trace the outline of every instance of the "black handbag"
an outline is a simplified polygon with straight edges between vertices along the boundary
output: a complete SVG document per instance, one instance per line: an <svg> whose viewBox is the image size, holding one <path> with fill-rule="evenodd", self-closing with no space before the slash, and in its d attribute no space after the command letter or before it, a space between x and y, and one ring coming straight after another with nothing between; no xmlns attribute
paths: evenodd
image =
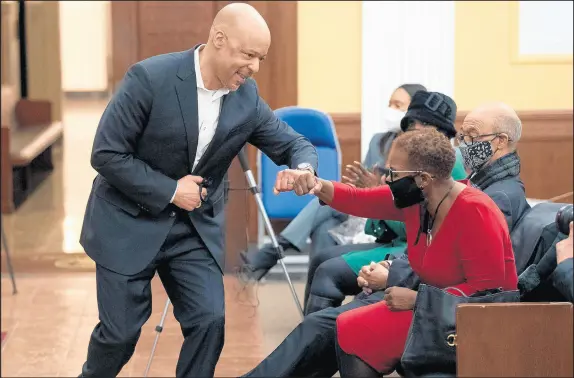
<svg viewBox="0 0 574 378"><path fill-rule="evenodd" d="M500 289L487 290L467 296L460 290L456 288L449 288L441 289L423 284L419 286L414 309L414 314L402 357L400 369L406 377L421 376L435 374L456 375L456 324L455 319L457 305L471 303L495 303L520 302L519 290L507 291ZM448 289L459 291L462 296L454 295L444 291Z"/></svg>

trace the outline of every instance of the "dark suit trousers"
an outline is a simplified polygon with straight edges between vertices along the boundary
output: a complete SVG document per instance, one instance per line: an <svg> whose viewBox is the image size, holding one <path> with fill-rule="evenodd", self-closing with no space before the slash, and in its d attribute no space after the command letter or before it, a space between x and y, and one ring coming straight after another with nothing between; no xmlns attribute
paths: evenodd
<svg viewBox="0 0 574 378"><path fill-rule="evenodd" d="M184 338L176 370L176 377L212 377L224 343L224 291L222 274L215 261L199 237L186 214L178 212L178 217L156 258L141 272L132 276L124 276L97 265L96 270L97 296L100 322L96 325L89 342L87 359L82 369L82 376L102 378L116 376L133 355L143 325L151 316L151 281L157 271L164 287L172 303L175 317L180 324Z"/></svg>
<svg viewBox="0 0 574 378"><path fill-rule="evenodd" d="M335 308L331 307L308 315L304 319L273 352L251 371L244 377L332 377L338 370L336 354L336 320L339 314L354 309L383 301L384 292L377 292L368 296L360 295L350 303Z"/></svg>

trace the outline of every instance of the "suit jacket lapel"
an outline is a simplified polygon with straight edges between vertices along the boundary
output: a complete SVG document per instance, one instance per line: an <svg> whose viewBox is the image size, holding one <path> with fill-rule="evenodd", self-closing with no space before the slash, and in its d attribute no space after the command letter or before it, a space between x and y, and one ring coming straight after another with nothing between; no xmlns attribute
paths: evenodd
<svg viewBox="0 0 574 378"><path fill-rule="evenodd" d="M184 52L184 56L178 71L178 76L182 81L176 85L176 91L181 112L185 128L188 147L189 170L192 170L197 148L199 128L198 123L198 110L197 87L194 64L194 51L197 46L195 48Z"/></svg>

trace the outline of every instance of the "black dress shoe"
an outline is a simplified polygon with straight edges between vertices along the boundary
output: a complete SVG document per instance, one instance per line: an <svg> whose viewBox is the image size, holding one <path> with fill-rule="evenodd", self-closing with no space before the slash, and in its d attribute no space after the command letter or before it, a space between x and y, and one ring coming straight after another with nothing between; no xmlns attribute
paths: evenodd
<svg viewBox="0 0 574 378"><path fill-rule="evenodd" d="M240 254L243 263L240 270L240 274L244 281L259 281L268 273L270 269L274 267L279 259L279 254L271 244L267 244L259 250L248 252L242 251Z"/></svg>

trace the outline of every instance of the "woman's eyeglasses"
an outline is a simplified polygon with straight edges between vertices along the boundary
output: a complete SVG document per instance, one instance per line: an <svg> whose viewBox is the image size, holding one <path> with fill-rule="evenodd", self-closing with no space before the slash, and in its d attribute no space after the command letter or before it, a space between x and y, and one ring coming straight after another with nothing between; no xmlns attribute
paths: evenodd
<svg viewBox="0 0 574 378"><path fill-rule="evenodd" d="M424 172L419 170L415 171L408 170L406 171L394 170L390 168L386 168L387 170L387 175L386 173L387 178L389 178L391 182L395 180L398 173L399 174L405 173L408 174L420 174Z"/></svg>

